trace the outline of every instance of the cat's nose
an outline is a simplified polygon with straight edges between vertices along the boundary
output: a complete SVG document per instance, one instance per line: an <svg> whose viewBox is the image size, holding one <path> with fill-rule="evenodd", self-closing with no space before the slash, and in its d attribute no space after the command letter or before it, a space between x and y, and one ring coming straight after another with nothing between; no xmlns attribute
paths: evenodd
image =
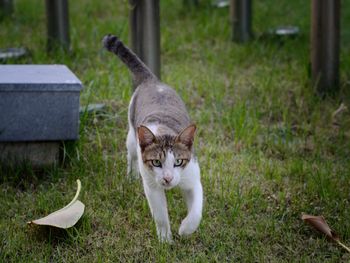
<svg viewBox="0 0 350 263"><path fill-rule="evenodd" d="M173 180L173 176L169 175L167 175L163 177L164 183L167 184L171 184L169 183Z"/></svg>

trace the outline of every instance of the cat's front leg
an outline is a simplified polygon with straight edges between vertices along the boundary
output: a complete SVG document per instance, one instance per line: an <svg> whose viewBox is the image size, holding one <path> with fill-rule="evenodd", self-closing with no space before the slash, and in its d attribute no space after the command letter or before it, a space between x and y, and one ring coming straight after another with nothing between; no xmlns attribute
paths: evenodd
<svg viewBox="0 0 350 263"><path fill-rule="evenodd" d="M158 237L161 242L167 242L172 243L172 237L170 227L166 198L164 190L157 187L148 186L145 182L144 187L145 192L150 208L152 215L156 225Z"/></svg>
<svg viewBox="0 0 350 263"><path fill-rule="evenodd" d="M188 210L188 214L182 222L179 229L179 235L189 235L193 233L198 227L200 223L202 215L203 197L203 192L201 182L198 180L193 186L192 188L188 189L182 189L183 193L187 206Z"/></svg>
<svg viewBox="0 0 350 263"><path fill-rule="evenodd" d="M137 160L137 146L134 129L130 126L128 133L126 142L127 152L127 175L132 178L137 179L139 175L139 172Z"/></svg>

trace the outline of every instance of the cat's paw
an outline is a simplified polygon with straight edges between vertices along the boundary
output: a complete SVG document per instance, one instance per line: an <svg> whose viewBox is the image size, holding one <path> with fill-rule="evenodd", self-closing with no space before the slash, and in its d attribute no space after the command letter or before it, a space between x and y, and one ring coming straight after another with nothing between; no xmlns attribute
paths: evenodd
<svg viewBox="0 0 350 263"><path fill-rule="evenodd" d="M184 236L192 234L194 232L195 232L199 225L201 217L186 217L182 222L179 229L179 234L180 236Z"/></svg>
<svg viewBox="0 0 350 263"><path fill-rule="evenodd" d="M159 237L159 242L163 243L172 244L174 243L172 237L171 236L169 237Z"/></svg>
<svg viewBox="0 0 350 263"><path fill-rule="evenodd" d="M161 243L165 243L172 244L173 242L172 236L171 232L167 231L158 231L158 236L159 240Z"/></svg>

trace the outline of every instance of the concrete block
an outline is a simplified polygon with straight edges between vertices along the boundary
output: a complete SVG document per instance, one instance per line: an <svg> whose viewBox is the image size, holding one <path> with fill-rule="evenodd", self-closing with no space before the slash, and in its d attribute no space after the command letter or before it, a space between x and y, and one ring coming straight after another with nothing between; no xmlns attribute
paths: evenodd
<svg viewBox="0 0 350 263"><path fill-rule="evenodd" d="M30 164L34 168L39 168L59 164L59 154L60 142L0 142L0 159L1 165L5 167L15 165L20 165L26 162Z"/></svg>
<svg viewBox="0 0 350 263"><path fill-rule="evenodd" d="M0 142L19 142L42 141L51 141L74 140L78 139L79 111L79 98L82 85L79 79L64 65L0 65Z"/></svg>

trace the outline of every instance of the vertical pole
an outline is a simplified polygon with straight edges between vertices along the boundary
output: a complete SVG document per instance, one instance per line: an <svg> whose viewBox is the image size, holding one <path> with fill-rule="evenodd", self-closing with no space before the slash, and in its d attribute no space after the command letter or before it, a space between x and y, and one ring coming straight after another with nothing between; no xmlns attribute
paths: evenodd
<svg viewBox="0 0 350 263"><path fill-rule="evenodd" d="M159 4L159 0L147 0L149 1L144 1L145 5L144 10L144 17L143 15L144 20L143 27L144 25L143 36L143 57L146 63L151 69L154 74L160 78L160 23Z"/></svg>
<svg viewBox="0 0 350 263"><path fill-rule="evenodd" d="M141 46L142 38L142 22L143 20L142 15L143 17L142 9L141 4L142 6L142 1L136 0L129 0L130 8L129 18L130 30L130 41L132 50L141 58L142 56L142 50Z"/></svg>
<svg viewBox="0 0 350 263"><path fill-rule="evenodd" d="M140 58L151 70L159 79L160 77L160 23L159 0L129 0L131 7L130 15L131 39L131 45L133 50Z"/></svg>
<svg viewBox="0 0 350 263"><path fill-rule="evenodd" d="M68 4L68 0L46 0L46 5L47 27L48 40L47 44L48 50L53 50L60 47L68 51L70 46L69 27L69 19Z"/></svg>
<svg viewBox="0 0 350 263"><path fill-rule="evenodd" d="M312 10L311 33L311 77L313 85L315 85L319 94L323 95L327 93L335 92L339 87L339 61L340 39L340 0L312 0Z"/></svg>
<svg viewBox="0 0 350 263"><path fill-rule="evenodd" d="M230 5L230 9L232 28L232 35L233 41L241 43L247 42L248 41L252 38L251 23L252 15L251 17L252 9L251 0L231 0Z"/></svg>
<svg viewBox="0 0 350 263"><path fill-rule="evenodd" d="M0 0L0 15L3 16L3 15L6 16L11 15L13 11L13 1L11 0Z"/></svg>
<svg viewBox="0 0 350 263"><path fill-rule="evenodd" d="M183 0L183 6L191 6L189 5L193 6L197 6L195 7L199 6L199 0Z"/></svg>

